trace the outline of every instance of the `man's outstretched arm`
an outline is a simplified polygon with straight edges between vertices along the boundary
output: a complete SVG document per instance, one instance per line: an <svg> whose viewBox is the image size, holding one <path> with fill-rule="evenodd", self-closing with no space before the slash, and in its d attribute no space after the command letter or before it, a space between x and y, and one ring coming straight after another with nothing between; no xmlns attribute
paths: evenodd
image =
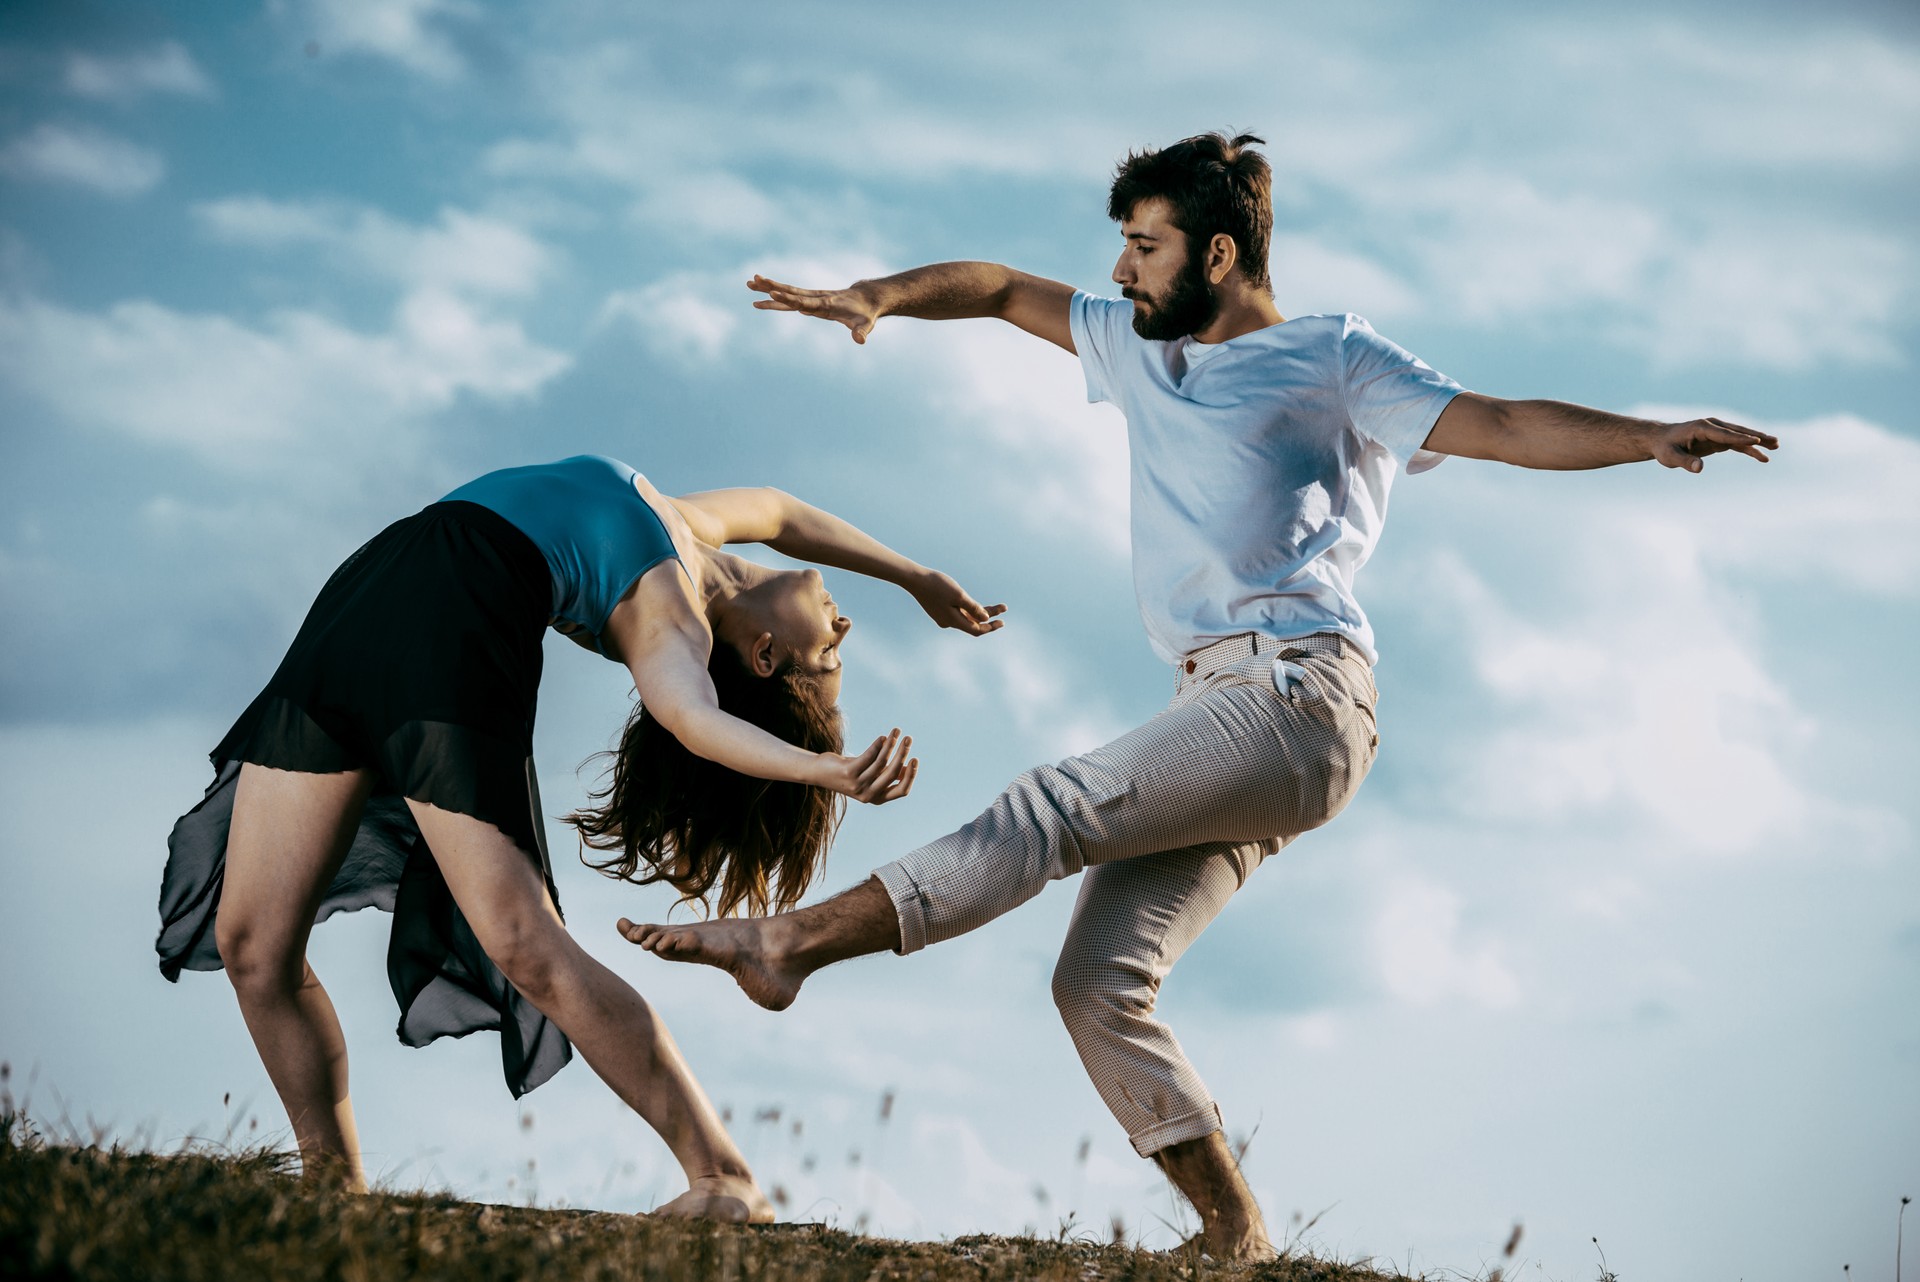
<svg viewBox="0 0 1920 1282"><path fill-rule="evenodd" d="M946 262L927 266L833 290L802 289L755 275L747 288L768 295L754 304L757 309L799 312L846 325L856 343L864 343L877 320L890 314L932 320L995 317L1075 353L1069 317L1073 287L997 264L982 262Z"/></svg>
<svg viewBox="0 0 1920 1282"><path fill-rule="evenodd" d="M1507 401L1463 391L1445 407L1425 441L1425 448L1439 453L1492 460L1538 469L1575 470L1654 460L1665 466L1700 472L1704 456L1734 450L1766 463L1765 449L1778 449L1776 437L1713 417L1670 423L1628 417L1567 403L1542 400Z"/></svg>

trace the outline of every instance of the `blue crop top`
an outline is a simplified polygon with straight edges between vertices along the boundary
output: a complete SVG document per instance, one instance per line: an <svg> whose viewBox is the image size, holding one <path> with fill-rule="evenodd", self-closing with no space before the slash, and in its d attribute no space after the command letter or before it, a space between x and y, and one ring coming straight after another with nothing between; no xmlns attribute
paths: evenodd
<svg viewBox="0 0 1920 1282"><path fill-rule="evenodd" d="M552 616L577 626L590 634L596 650L605 653L599 636L616 604L645 571L678 553L662 520L635 488L636 469L604 456L579 455L552 463L493 471L454 490L441 501L469 501L494 511L528 536L546 559L552 579Z"/></svg>

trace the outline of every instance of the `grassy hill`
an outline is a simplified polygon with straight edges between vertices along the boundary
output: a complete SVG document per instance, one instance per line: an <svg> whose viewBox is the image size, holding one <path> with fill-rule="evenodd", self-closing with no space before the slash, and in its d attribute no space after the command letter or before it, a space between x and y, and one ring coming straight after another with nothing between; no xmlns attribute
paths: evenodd
<svg viewBox="0 0 1920 1282"><path fill-rule="evenodd" d="M263 1151L166 1155L42 1139L18 1116L0 1114L0 1277L187 1280L334 1279L363 1282L399 1279L695 1282L883 1282L946 1282L1033 1279L1043 1282L1153 1282L1210 1278L1310 1282L1392 1282L1400 1275L1300 1257L1254 1266L1221 1266L1190 1248L1168 1254L1082 1242L979 1236L939 1244L889 1241L799 1224L748 1227L689 1224L628 1215L474 1204L435 1194L381 1192L360 1196L299 1182L286 1155Z"/></svg>

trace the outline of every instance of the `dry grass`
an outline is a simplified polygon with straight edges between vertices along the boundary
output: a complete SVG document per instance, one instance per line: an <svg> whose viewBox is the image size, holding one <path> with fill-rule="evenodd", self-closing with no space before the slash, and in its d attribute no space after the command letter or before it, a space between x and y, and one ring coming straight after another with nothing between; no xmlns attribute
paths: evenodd
<svg viewBox="0 0 1920 1282"><path fill-rule="evenodd" d="M0 1276L75 1279L270 1279L376 1282L386 1279L557 1279L580 1280L835 1282L1022 1280L1077 1282L1239 1279L1278 1282L1405 1282L1398 1274L1300 1256L1255 1266L1221 1266L1191 1248L1163 1253L1085 1242L979 1236L942 1243L897 1242L802 1225L747 1227L689 1224L627 1215L474 1204L439 1195L381 1192L360 1196L298 1180L287 1155L264 1150L163 1155L79 1141L48 1142L17 1114L0 1112Z"/></svg>

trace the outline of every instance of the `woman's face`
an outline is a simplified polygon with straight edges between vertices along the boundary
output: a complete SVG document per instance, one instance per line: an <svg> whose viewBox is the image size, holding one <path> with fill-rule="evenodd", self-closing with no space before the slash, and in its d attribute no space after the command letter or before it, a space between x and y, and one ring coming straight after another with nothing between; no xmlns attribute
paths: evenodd
<svg viewBox="0 0 1920 1282"><path fill-rule="evenodd" d="M840 613L817 568L808 568L778 573L750 591L761 620L755 630L773 633L776 662L790 659L799 669L822 678L830 698L838 702L842 664L840 645L852 625L850 619Z"/></svg>

